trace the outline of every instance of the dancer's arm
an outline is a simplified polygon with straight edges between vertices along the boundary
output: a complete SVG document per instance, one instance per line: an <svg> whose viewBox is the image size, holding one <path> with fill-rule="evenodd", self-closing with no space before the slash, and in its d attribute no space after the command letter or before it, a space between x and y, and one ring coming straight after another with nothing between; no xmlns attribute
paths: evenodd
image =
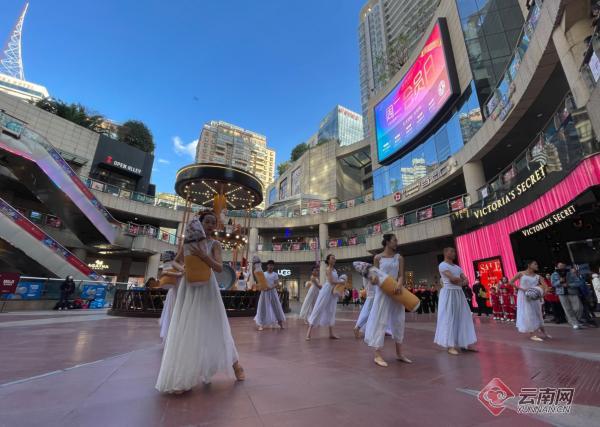
<svg viewBox="0 0 600 427"><path fill-rule="evenodd" d="M512 285L515 286L516 289L521 290L520 286L516 285L515 281L520 280L524 273L523 272L519 272L508 282Z"/></svg>

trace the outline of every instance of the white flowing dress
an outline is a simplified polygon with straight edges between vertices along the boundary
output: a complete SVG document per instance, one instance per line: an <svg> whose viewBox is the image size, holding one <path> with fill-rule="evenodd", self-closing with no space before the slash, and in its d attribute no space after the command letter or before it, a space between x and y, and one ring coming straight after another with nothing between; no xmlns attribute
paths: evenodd
<svg viewBox="0 0 600 427"><path fill-rule="evenodd" d="M177 277L177 285L167 285L163 286L163 289L168 289L167 295L164 300L163 307L159 321L160 331L160 336L164 341L167 337L167 335L177 296L177 286L179 286L181 282L181 277ZM172 269L172 262L164 263L163 270Z"/></svg>
<svg viewBox="0 0 600 427"><path fill-rule="evenodd" d="M311 285L304 300L298 317L304 320L307 320L313 310L315 304L318 297L319 291L319 287L315 283L311 281Z"/></svg>
<svg viewBox="0 0 600 427"><path fill-rule="evenodd" d="M367 323L369 316L370 311L372 307L375 294L375 286L367 279L363 277L363 285L365 288L367 293L367 297L359 314L359 316L355 325L355 329L362 329Z"/></svg>
<svg viewBox="0 0 600 427"><path fill-rule="evenodd" d="M338 295L333 293L334 286L327 280L320 290L314 307L308 319L309 324L312 326L334 326L335 322L336 307L338 300ZM332 274L334 281L339 281L337 271L333 268Z"/></svg>
<svg viewBox="0 0 600 427"><path fill-rule="evenodd" d="M207 284L200 286L192 286L183 278L179 288L156 385L156 389L162 392L170 392L188 390L198 384L200 380L207 382L220 370L233 377L233 364L238 361L238 355L231 331L215 274L213 271ZM219 244L210 239L211 244Z"/></svg>
<svg viewBox="0 0 600 427"><path fill-rule="evenodd" d="M257 312L254 320L257 325L262 327L276 324L285 321L285 315L276 288L278 281L278 274L275 272L263 272L270 290L261 291L257 308Z"/></svg>
<svg viewBox="0 0 600 427"><path fill-rule="evenodd" d="M436 331L434 339L434 343L446 348L455 347L463 348L475 343L477 341L471 312L461 286L452 284L448 278L442 273L445 271L450 271L452 275L458 277L462 273L462 269L458 265L442 262L439 266L439 271L443 286L439 295Z"/></svg>
<svg viewBox="0 0 600 427"><path fill-rule="evenodd" d="M375 296L365 329L365 336L364 341L369 346L378 349L383 347L386 331L389 332L396 343L402 343L404 335L405 323L405 307L397 303L390 297L383 292L379 286L375 286ZM381 257L379 269L393 278L398 278L400 259L400 255L397 254L393 257Z"/></svg>
<svg viewBox="0 0 600 427"><path fill-rule="evenodd" d="M517 309L516 326L519 332L526 333L533 332L542 327L543 327L542 300L529 300L526 296L525 291L530 288L538 286L540 279L538 275L532 276L522 275L520 279L520 288L517 292Z"/></svg>

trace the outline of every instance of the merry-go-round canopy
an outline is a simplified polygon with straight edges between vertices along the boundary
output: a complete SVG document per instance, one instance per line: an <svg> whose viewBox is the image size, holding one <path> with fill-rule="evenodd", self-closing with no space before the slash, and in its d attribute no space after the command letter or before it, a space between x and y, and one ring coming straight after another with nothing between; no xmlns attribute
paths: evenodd
<svg viewBox="0 0 600 427"><path fill-rule="evenodd" d="M250 209L260 204L263 199L263 186L259 179L250 173L234 167L212 163L195 163L182 168L176 173L175 191L181 197L195 204L212 208L215 196L224 195L227 203L226 210L239 210Z"/></svg>

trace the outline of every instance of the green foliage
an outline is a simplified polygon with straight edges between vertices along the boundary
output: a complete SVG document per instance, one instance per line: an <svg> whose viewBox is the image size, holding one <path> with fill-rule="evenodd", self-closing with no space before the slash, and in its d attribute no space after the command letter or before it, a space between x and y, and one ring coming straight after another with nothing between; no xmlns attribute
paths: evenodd
<svg viewBox="0 0 600 427"><path fill-rule="evenodd" d="M385 85L394 75L400 71L409 58L409 41L405 34L400 34L388 45L386 53L381 54L376 57L374 66L380 84Z"/></svg>
<svg viewBox="0 0 600 427"><path fill-rule="evenodd" d="M291 161L294 162L298 160L309 148L308 144L304 143L301 143L294 147L291 153Z"/></svg>
<svg viewBox="0 0 600 427"><path fill-rule="evenodd" d="M119 127L117 134L120 141L127 144L149 153L154 152L155 146L152 133L143 122L135 120L129 120Z"/></svg>
<svg viewBox="0 0 600 427"><path fill-rule="evenodd" d="M291 162L290 161L286 161L281 163L277 166L278 174L279 176L283 175L287 169L288 169L291 164Z"/></svg>
<svg viewBox="0 0 600 427"><path fill-rule="evenodd" d="M76 124L96 132L102 133L103 131L102 125L104 121L104 117L98 114L92 112L84 106L78 103L74 103L68 104L60 100L49 98L45 98L34 102L36 106L44 110L63 118Z"/></svg>

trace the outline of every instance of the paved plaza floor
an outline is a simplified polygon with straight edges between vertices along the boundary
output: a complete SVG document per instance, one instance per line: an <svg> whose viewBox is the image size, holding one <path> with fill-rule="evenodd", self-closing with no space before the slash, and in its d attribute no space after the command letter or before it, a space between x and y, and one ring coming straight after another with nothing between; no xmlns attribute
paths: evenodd
<svg viewBox="0 0 600 427"><path fill-rule="evenodd" d="M450 356L434 345L435 315L408 315L405 339L406 354L415 362L409 365L394 361L393 342L385 341L389 368L377 367L367 346L353 337L352 328L359 309L339 309L337 327L342 340L329 340L325 330L316 331L311 342L304 341L305 327L292 313L286 330L256 331L251 318L232 318L231 325L247 378L244 383L236 383L223 375L217 375L209 386L201 386L182 396L162 396L154 388L162 352L156 319L120 318L107 316L103 311L0 313L0 426L309 426L475 426L600 425L600 329L575 330L563 325L547 327L554 340L536 344L517 332L513 324L502 324L486 318L475 318L479 352ZM522 388L574 388L574 401L569 415L517 415L517 397L509 400L503 413L494 417L477 399L478 392L494 377L500 378L517 396Z"/></svg>

